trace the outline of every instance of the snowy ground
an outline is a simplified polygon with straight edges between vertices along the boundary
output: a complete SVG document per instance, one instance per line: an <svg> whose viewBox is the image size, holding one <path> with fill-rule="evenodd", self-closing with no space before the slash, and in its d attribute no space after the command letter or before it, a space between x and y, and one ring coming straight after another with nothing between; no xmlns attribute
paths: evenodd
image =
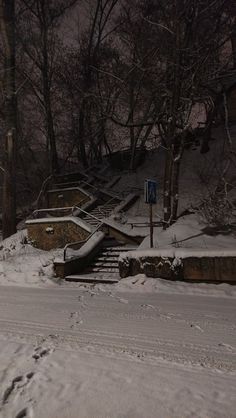
<svg viewBox="0 0 236 418"><path fill-rule="evenodd" d="M40 287L53 285L54 276L53 267L53 262L55 258L62 255L62 250L58 249L54 251L47 252L34 248L31 244L27 242L27 234L26 230L22 230L13 235L0 243L0 285L8 285L29 286Z"/></svg>
<svg viewBox="0 0 236 418"><path fill-rule="evenodd" d="M225 155L225 147L227 139L224 127L217 127L213 132L213 137L217 140L209 141L210 151L204 155L200 151L200 147L193 146L185 150L181 163L180 172L179 195L180 199L179 204L179 213L180 213L192 206L198 206L200 201L204 198L209 197L209 192L214 190L224 171L226 160L221 156ZM157 205L153 205L153 214L158 219L163 218L163 209L162 205L164 169L165 156L164 158L165 150L161 146L158 149L149 151L143 164L134 172L123 172L120 181L114 186L113 190L119 193L123 191L137 192L141 194L141 198L128 210L130 216L149 216L149 207L144 201L143 195L144 183L145 179L153 179L157 181ZM233 202L236 197L236 191L235 162L231 164L227 174L227 182L234 187L229 192L227 196ZM236 137L236 125L230 127L230 132L234 145ZM118 174L111 170L110 175Z"/></svg>
<svg viewBox="0 0 236 418"><path fill-rule="evenodd" d="M236 418L236 286L176 282L147 278L142 275L121 280L118 284L89 286L55 281L52 268L53 259L61 254L61 250L46 252L34 248L27 242L24 230L1 243L0 256L0 418L139 418ZM235 246L235 236L211 235L202 234L201 226L190 215L165 232L156 229L155 242L157 248L204 248L227 249ZM142 244L145 249L148 240Z"/></svg>
<svg viewBox="0 0 236 418"><path fill-rule="evenodd" d="M102 285L88 287L70 284L45 288L27 288L11 286L1 286L0 299L0 418L32 417L37 418L94 418L236 418L236 402L235 394L236 380L236 291L230 285L201 285L199 293L197 285L170 283L158 280L155 288L152 280L139 276L119 283L116 287Z"/></svg>

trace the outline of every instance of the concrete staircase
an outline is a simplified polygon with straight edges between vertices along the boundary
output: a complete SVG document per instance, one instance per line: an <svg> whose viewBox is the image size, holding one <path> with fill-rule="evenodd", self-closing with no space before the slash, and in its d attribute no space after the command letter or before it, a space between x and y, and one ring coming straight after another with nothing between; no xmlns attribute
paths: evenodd
<svg viewBox="0 0 236 418"><path fill-rule="evenodd" d="M91 282L110 283L114 283L119 281L119 272L118 261L120 253L137 249L133 246L119 243L118 241L113 238L108 237L104 241L103 245L98 253L94 258L90 264L90 265L86 267L82 274L76 275L76 274L65 277L65 281Z"/></svg>
<svg viewBox="0 0 236 418"><path fill-rule="evenodd" d="M92 282L109 282L113 283L119 281L119 270L118 261L120 253L126 251L135 250L138 243L138 237L131 237L117 227L108 224L103 224L103 220L109 217L115 210L119 212L126 210L138 198L134 193L130 194L126 197L113 192L112 187L119 181L120 175L108 180L99 174L83 173L79 173L73 173L57 176L49 185L44 187L44 194L48 197L50 193L55 193L55 198L52 194L51 207L49 199L42 199L49 206L36 211L35 218L35 229L40 224L47 223L54 222L56 227L57 223L68 222L78 223L80 227L79 233L74 234L73 229L67 227L68 233L65 242L65 246L62 259L54 263L57 275L67 281ZM50 234L50 248L57 248L61 243L56 234ZM80 255L66 259L66 253L69 248L79 250L81 247ZM85 196L89 199L84 202L83 199L74 202L74 197L80 199ZM97 241L96 235L99 231L102 235L101 239ZM64 229L61 228L59 236L64 235ZM117 242L113 235L119 238L123 242ZM62 198L64 205L56 207L61 201ZM84 231L89 231L89 236L84 236ZM63 210L70 211L69 215ZM56 189L49 189L49 187L56 187ZM49 218L47 212L53 216ZM40 228L47 233L44 227ZM85 249L84 254L82 249L84 245ZM128 242L132 244L123 244ZM76 239L78 234L79 239Z"/></svg>
<svg viewBox="0 0 236 418"><path fill-rule="evenodd" d="M88 213L90 214L86 214L83 218L85 221L95 227L97 227L98 226L100 222L99 221L110 216L113 211L118 204L118 200L114 200L97 206Z"/></svg>

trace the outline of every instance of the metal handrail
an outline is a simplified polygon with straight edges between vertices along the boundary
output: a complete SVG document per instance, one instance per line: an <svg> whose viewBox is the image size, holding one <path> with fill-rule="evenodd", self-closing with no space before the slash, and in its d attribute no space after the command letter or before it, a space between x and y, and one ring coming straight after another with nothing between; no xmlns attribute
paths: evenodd
<svg viewBox="0 0 236 418"><path fill-rule="evenodd" d="M101 188L99 188L90 183L89 183L84 180L82 180L81 183L82 187L83 185L84 184L101 193L102 193ZM116 198L120 199L119 195L113 192L114 191L106 190L106 187L104 186L105 191L103 192L106 194L113 195L112 198Z"/></svg>
<svg viewBox="0 0 236 418"><path fill-rule="evenodd" d="M132 228L136 226L144 227L148 227L150 226L150 222L126 222L126 225L130 225L131 227ZM153 220L153 226L162 226L163 224L163 222L162 221L158 221L154 222Z"/></svg>
<svg viewBox="0 0 236 418"><path fill-rule="evenodd" d="M99 212L104 216L106 217L108 215L109 217L109 213L112 212L107 209L105 207L103 211L102 208L98 207ZM116 197L112 197L111 199L106 202L103 206L105 206L109 204L114 200L117 199Z"/></svg>
<svg viewBox="0 0 236 418"><path fill-rule="evenodd" d="M71 213L73 217L74 215L74 210L77 209L81 212L90 217L95 219L96 220L101 224L102 222L100 219L88 212L84 210L76 205L68 207L55 208L41 209L39 209L35 210L32 214L32 216L34 216L39 213L47 212L51 212L67 210L71 210Z"/></svg>
<svg viewBox="0 0 236 418"><path fill-rule="evenodd" d="M83 240L79 241L71 243L66 244L63 250L63 261L66 261L66 252L68 248L73 248L73 246L80 244L81 244L79 248L77 248L77 249L81 248L82 244L86 242L86 240Z"/></svg>
<svg viewBox="0 0 236 418"><path fill-rule="evenodd" d="M63 261L66 261L66 253L68 248L73 248L73 246L80 244L81 244L79 248L76 249L80 249L82 246L83 245L98 231L101 225L98 225L94 231L84 240L79 241L66 244L63 250ZM74 258L76 258L75 256Z"/></svg>
<svg viewBox="0 0 236 418"><path fill-rule="evenodd" d="M73 216L74 209L78 209L78 210L86 215L91 217L95 219L96 220L101 224L102 222L100 219L88 212L75 205L76 206L73 206L72 210L72 214Z"/></svg>
<svg viewBox="0 0 236 418"><path fill-rule="evenodd" d="M38 214L40 213L49 212L64 211L71 210L71 214L73 215L73 211L75 207L76 206L67 206L65 207L50 208L38 209L34 211L33 211L32 215L33 217ZM85 197L80 203L80 204L86 202L87 200ZM77 205L76 207L78 208Z"/></svg>
<svg viewBox="0 0 236 418"><path fill-rule="evenodd" d="M81 186L83 186L83 184L88 186L96 190L96 191L100 191L100 189L92 184L84 180L81 180Z"/></svg>
<svg viewBox="0 0 236 418"><path fill-rule="evenodd" d="M32 217L37 219L39 214L42 213L50 213L60 211L70 211L71 209L71 215L74 216L74 213L75 209L89 217L90 217L94 219L101 224L102 223L101 219L98 218L94 215L86 211L80 207L76 205L72 206L64 207L50 208L38 209L34 211L33 210ZM105 207L103 211L101 207L97 208L104 217L109 216L109 215L111 211L108 208L107 211ZM103 206L109 205L111 202L119 198L115 196L114 195L111 199L106 202ZM80 203L84 203L85 199L80 202Z"/></svg>
<svg viewBox="0 0 236 418"><path fill-rule="evenodd" d="M66 207L52 208L38 209L34 211L33 211L32 215L33 217L38 214L40 213L47 212L51 212L67 210L73 210L73 206L69 206L71 207Z"/></svg>
<svg viewBox="0 0 236 418"><path fill-rule="evenodd" d="M69 182L59 183L55 183L56 188L59 189L60 189L61 186L63 189L64 190L63 186L68 186L69 188L69 184L71 188L73 187L77 187L78 185L78 188L81 181L76 181L74 182Z"/></svg>

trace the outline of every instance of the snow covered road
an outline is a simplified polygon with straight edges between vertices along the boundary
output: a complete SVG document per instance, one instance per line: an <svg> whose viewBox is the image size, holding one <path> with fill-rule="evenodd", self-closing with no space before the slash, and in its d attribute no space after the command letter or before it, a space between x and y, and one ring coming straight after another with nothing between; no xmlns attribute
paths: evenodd
<svg viewBox="0 0 236 418"><path fill-rule="evenodd" d="M236 418L236 300L232 297L192 295L173 293L147 293L119 292L111 287L83 287L67 285L41 289L0 286L0 418L36 417L81 418L190 418Z"/></svg>

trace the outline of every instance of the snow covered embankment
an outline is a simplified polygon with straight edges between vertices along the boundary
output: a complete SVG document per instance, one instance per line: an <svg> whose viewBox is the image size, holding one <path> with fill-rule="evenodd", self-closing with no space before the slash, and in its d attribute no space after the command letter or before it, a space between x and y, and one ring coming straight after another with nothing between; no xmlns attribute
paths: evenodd
<svg viewBox="0 0 236 418"><path fill-rule="evenodd" d="M52 280L54 275L53 268L53 262L56 256L60 255L62 250L58 250L47 252L34 248L27 240L26 230L18 232L0 243L0 284L5 285L28 286L36 286L40 287L54 285Z"/></svg>

